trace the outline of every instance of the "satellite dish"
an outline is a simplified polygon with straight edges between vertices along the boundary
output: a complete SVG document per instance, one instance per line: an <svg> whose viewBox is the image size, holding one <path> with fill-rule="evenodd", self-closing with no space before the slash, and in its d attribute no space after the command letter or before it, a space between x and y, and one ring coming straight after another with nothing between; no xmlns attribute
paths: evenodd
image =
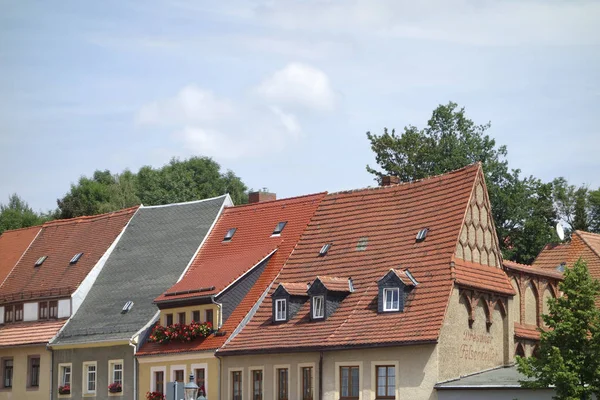
<svg viewBox="0 0 600 400"><path fill-rule="evenodd" d="M560 240L563 241L565 236L564 230L562 226L559 221L556 226L556 232Z"/></svg>

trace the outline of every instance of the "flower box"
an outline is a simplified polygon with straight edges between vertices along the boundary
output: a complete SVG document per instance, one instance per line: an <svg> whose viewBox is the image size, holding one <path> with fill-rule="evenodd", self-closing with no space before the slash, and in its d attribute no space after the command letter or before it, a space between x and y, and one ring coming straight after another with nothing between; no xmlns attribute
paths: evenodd
<svg viewBox="0 0 600 400"><path fill-rule="evenodd" d="M58 387L58 393L61 395L67 395L71 393L70 390L70 385L63 385Z"/></svg>
<svg viewBox="0 0 600 400"><path fill-rule="evenodd" d="M165 327L160 325L156 325L150 334L149 341L163 344L164 343L168 343L172 341L187 342L200 338L204 338L208 336L212 333L212 325L210 322L202 323L192 322L189 324L175 324Z"/></svg>
<svg viewBox="0 0 600 400"><path fill-rule="evenodd" d="M119 383L113 383L108 386L109 393L118 393L122 392L122 385Z"/></svg>
<svg viewBox="0 0 600 400"><path fill-rule="evenodd" d="M165 400L165 396L162 394L158 392L147 392L146 395L146 400Z"/></svg>

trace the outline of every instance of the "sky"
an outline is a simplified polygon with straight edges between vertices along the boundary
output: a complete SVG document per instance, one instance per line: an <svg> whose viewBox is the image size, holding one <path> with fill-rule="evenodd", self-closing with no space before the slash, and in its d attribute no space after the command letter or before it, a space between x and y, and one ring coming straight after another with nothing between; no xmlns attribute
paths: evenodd
<svg viewBox="0 0 600 400"><path fill-rule="evenodd" d="M377 166L365 132L381 133L384 127L401 131L407 125L423 127L436 106L452 101L464 106L468 117L481 124L491 121L490 135L508 148L509 166L547 181L562 175L574 184L600 187L600 2L595 1L383 0L224 1L20 1L0 0L0 202L6 202L10 193L17 193L39 212L55 208L56 202L81 175L89 176L97 169L118 172L147 165L159 168L173 157L209 156L238 175L251 189L267 188L281 198L326 190L330 192L376 185L365 165Z"/></svg>

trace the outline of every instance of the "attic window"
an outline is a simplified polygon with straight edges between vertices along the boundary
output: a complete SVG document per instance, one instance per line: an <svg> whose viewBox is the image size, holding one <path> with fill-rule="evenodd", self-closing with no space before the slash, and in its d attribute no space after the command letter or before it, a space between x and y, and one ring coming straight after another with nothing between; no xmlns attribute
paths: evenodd
<svg viewBox="0 0 600 400"><path fill-rule="evenodd" d="M320 319L324 318L324 296L313 296L312 299L312 315L313 319Z"/></svg>
<svg viewBox="0 0 600 400"><path fill-rule="evenodd" d="M428 228L425 228L421 230L417 233L416 240L417 242L421 242L421 241L425 240L426 237L428 232Z"/></svg>
<svg viewBox="0 0 600 400"><path fill-rule="evenodd" d="M131 310L132 306L134 305L133 301L127 301L123 307L121 313L122 314L124 314Z"/></svg>
<svg viewBox="0 0 600 400"><path fill-rule="evenodd" d="M332 245L331 243L326 243L328 244L323 245L319 252L319 256L323 256L327 254L328 251Z"/></svg>
<svg viewBox="0 0 600 400"><path fill-rule="evenodd" d="M47 256L42 256L35 262L34 266L37 267L42 265L44 261L49 257Z"/></svg>
<svg viewBox="0 0 600 400"><path fill-rule="evenodd" d="M384 302L383 307L383 311L399 311L399 288L384 288L383 290Z"/></svg>
<svg viewBox="0 0 600 400"><path fill-rule="evenodd" d="M83 253L84 252L80 252L80 253L75 254L70 261L70 264L74 264L82 257Z"/></svg>
<svg viewBox="0 0 600 400"><path fill-rule="evenodd" d="M275 304L275 321L286 321L287 317L287 303L286 299L276 299Z"/></svg>
<svg viewBox="0 0 600 400"><path fill-rule="evenodd" d="M235 233L237 229L238 228L232 228L228 230L223 240L224 241L231 241L231 240Z"/></svg>
<svg viewBox="0 0 600 400"><path fill-rule="evenodd" d="M287 221L283 221L285 222L279 222L275 228L271 236L280 235L287 223Z"/></svg>

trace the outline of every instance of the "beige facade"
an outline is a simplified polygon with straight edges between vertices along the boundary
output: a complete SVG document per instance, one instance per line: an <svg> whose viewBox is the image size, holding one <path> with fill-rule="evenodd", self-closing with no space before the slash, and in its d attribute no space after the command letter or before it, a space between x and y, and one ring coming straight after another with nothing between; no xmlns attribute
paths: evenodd
<svg viewBox="0 0 600 400"><path fill-rule="evenodd" d="M2 389L0 389L0 400L16 400L29 399L33 400L42 399L46 400L50 398L51 382L50 372L51 368L51 353L46 348L44 344L40 346L6 347L0 349L0 358L2 362L2 376L4 376L5 360L12 360L13 364L13 375L12 388L3 387L5 383L2 379ZM32 360L39 357L39 386L31 386L32 380L32 367Z"/></svg>

